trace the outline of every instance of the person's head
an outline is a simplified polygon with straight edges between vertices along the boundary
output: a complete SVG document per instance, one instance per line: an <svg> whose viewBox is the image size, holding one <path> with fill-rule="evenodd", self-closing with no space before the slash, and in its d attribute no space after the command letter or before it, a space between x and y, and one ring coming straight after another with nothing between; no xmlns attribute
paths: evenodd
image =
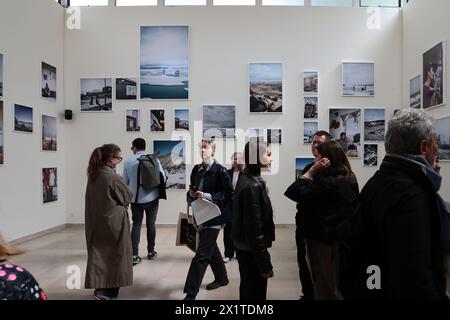
<svg viewBox="0 0 450 320"><path fill-rule="evenodd" d="M9 260L10 257L21 254L22 252L16 249L11 246L5 241L3 239L0 234L0 263L4 262Z"/></svg>
<svg viewBox="0 0 450 320"><path fill-rule="evenodd" d="M346 132L342 132L340 135L340 140L346 140Z"/></svg>
<svg viewBox="0 0 450 320"><path fill-rule="evenodd" d="M312 153L315 158L317 158L318 155L317 150L317 146L324 142L329 141L331 140L331 136L328 132L321 130L322 131L317 131L313 136L313 138L311 148Z"/></svg>
<svg viewBox="0 0 450 320"><path fill-rule="evenodd" d="M244 152L245 161L245 165L252 175L261 175L261 168L270 168L272 161L272 156L270 146L265 142L257 139L255 140L251 140L246 144Z"/></svg>
<svg viewBox="0 0 450 320"><path fill-rule="evenodd" d="M122 160L121 153L121 149L117 145L111 144L107 144L96 148L92 153L89 161L89 165L87 171L88 178L90 182L94 181L97 177L100 169L106 165L110 166L111 168L115 168Z"/></svg>
<svg viewBox="0 0 450 320"><path fill-rule="evenodd" d="M326 158L330 160L330 168L345 168L348 174L352 173L351 167L347 157L338 141L331 140L320 144L317 148L318 156L318 160L323 159L321 158Z"/></svg>
<svg viewBox="0 0 450 320"><path fill-rule="evenodd" d="M200 149L200 155L204 163L205 162L209 162L214 156L216 147L215 140L211 138L204 138L200 143L199 145Z"/></svg>
<svg viewBox="0 0 450 320"><path fill-rule="evenodd" d="M144 139L140 138L137 138L132 141L132 145L131 150L132 150L134 154L140 151L145 151L146 147L146 143Z"/></svg>
<svg viewBox="0 0 450 320"><path fill-rule="evenodd" d="M396 114L394 118L389 121L385 142L385 148L387 153L401 155L405 156L410 155L422 155L431 166L433 166L438 154L437 135L433 125L433 118L425 111L421 109L410 109L405 109Z"/></svg>
<svg viewBox="0 0 450 320"><path fill-rule="evenodd" d="M240 152L234 152L231 158L232 162L232 169L234 170L241 171L244 169L245 165L244 159L243 158L243 154Z"/></svg>

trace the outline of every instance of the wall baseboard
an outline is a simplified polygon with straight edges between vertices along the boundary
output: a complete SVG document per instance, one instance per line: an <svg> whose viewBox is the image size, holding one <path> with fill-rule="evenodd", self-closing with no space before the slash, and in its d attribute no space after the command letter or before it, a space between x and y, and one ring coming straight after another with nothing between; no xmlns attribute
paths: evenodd
<svg viewBox="0 0 450 320"><path fill-rule="evenodd" d="M58 226L38 232L24 237L19 238L10 242L13 245L19 245L25 242L31 241L44 236L67 229L84 229L85 224L79 224L69 223L71 224L66 224ZM175 228L177 224L157 224L156 226L159 228ZM275 228L292 228L296 226L293 224L277 224ZM145 223L141 226L145 227Z"/></svg>

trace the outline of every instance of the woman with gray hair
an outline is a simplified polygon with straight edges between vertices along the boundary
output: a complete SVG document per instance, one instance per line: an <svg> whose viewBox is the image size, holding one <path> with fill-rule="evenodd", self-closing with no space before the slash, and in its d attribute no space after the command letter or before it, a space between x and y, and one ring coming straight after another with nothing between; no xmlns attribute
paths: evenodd
<svg viewBox="0 0 450 320"><path fill-rule="evenodd" d="M389 122L385 145L387 154L382 163L380 169L367 183L361 192L360 211L364 231L361 239L357 239L363 248L360 267L353 277L354 287L349 297L361 299L445 299L445 281L443 263L443 258L448 246L448 230L445 230L443 217L447 218L449 214L444 203L438 194L442 178L434 169L438 152L437 138L431 117L425 110L405 109L400 112ZM368 266L377 266L375 274L367 274ZM369 279L376 279L369 286Z"/></svg>

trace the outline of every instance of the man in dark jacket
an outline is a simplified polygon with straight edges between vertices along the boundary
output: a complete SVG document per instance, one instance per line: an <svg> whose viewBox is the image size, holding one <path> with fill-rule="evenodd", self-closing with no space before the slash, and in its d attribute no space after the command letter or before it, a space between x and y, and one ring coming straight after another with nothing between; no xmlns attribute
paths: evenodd
<svg viewBox="0 0 450 320"><path fill-rule="evenodd" d="M191 263L184 288L185 300L195 300L203 279L206 270L209 264L215 277L214 281L206 286L206 290L211 290L216 289L229 283L225 266L223 259L217 244L217 238L221 229L229 219L230 210L225 210L227 205L232 197L233 191L230 178L225 168L213 159L215 148L214 140L210 139L205 139L200 143L201 151L202 163L195 166L192 171L190 179L191 183L190 189L187 194L187 201L189 204L197 199L205 199L210 201L217 205L221 211L221 215L209 220L198 226L199 236L199 244L195 255Z"/></svg>
<svg viewBox="0 0 450 320"><path fill-rule="evenodd" d="M306 251L303 216L302 213L308 208L302 208L300 204L297 201L297 213L295 218L296 222L296 237L297 255L297 259L299 270L299 275L303 294L302 299L307 300L314 300L314 291L310 271L306 259ZM313 136L313 142L311 146L311 150L315 159L318 155L317 150L317 146L324 142L331 140L331 135L325 131L318 131ZM314 161L306 166L302 172L302 175L309 171L313 165ZM285 196L294 201L297 199L296 195L289 195L285 192Z"/></svg>
<svg viewBox="0 0 450 320"><path fill-rule="evenodd" d="M443 248L445 244L441 224L442 213L447 213L444 203L438 194L442 178L433 168L438 152L437 137L430 117L424 110L406 109L399 113L389 122L385 145L387 154L382 163L379 171L370 179L361 192L362 218L364 222L364 235L361 270L365 268L366 276L357 279L357 287L354 293L356 298L373 299L445 299L445 281L443 267ZM370 286L367 285L369 276L372 280Z"/></svg>

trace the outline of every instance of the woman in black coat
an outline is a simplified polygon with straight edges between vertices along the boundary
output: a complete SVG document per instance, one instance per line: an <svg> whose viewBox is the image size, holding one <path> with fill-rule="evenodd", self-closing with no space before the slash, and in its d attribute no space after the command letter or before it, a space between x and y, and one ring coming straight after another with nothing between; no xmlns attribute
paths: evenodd
<svg viewBox="0 0 450 320"><path fill-rule="evenodd" d="M320 144L317 148L319 155L311 169L288 188L285 194L290 199L299 203L304 213L304 230L314 286L315 298L321 300L343 299L336 287L336 276L333 267L334 263L332 249L335 240L335 228L351 213L358 200L359 192L357 181L346 156L338 142L334 141L330 141Z"/></svg>
<svg viewBox="0 0 450 320"><path fill-rule="evenodd" d="M275 239L275 231L272 208L265 181L261 177L261 168L271 166L271 149L266 143L257 141L249 141L245 148L245 161L246 167L239 177L234 194L231 236L235 246L240 275L240 300L266 300L267 284L268 278L273 277L273 268L268 250Z"/></svg>

